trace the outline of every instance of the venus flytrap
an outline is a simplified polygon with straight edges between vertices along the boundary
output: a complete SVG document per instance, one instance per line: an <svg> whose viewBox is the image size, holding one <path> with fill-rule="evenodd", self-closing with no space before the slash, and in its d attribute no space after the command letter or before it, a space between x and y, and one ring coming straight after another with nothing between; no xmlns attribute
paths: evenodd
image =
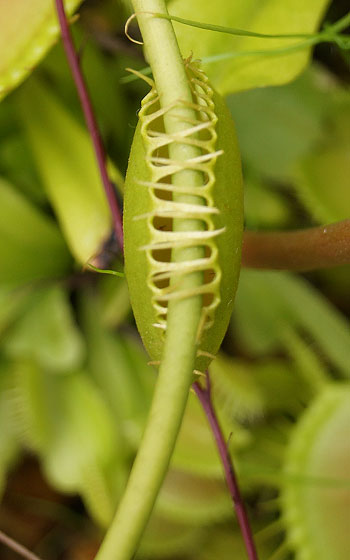
<svg viewBox="0 0 350 560"><path fill-rule="evenodd" d="M151 90L143 102L130 160L126 185L124 218L126 271L135 317L146 347L155 363L160 363L160 371L150 421L124 498L119 511L98 557L104 560L126 560L132 557L150 513L169 461L195 370L203 372L218 349L229 319L239 269L242 215L240 170L236 142L227 110L198 65L189 59L182 62L170 22L151 20L147 11L166 11L161 0L135 0L134 7L138 11L147 53L155 80L150 82ZM80 491L94 517L106 526L112 513L114 494L104 477L104 468L110 472L115 445L112 421L84 371L78 371L67 377L54 377L54 383L62 384L61 401L64 419L53 445L42 459L49 479L64 490ZM212 413L209 391L196 384L207 397L205 408ZM74 227L67 239L72 243L79 237ZM226 442L221 438L222 455L227 456ZM253 407L256 411L256 395L253 389ZM65 212L63 204L60 216L63 224ZM81 252L76 250L77 259L81 261ZM73 455L74 469L69 465ZM181 516L181 509L172 513ZM39 414L41 424L45 415Z"/></svg>
<svg viewBox="0 0 350 560"><path fill-rule="evenodd" d="M182 60L170 21L153 18L141 11L167 12L162 0L135 0L134 7L140 14L138 19L154 78L151 91L144 100L131 152L125 188L124 232L125 238L125 265L131 300L140 333L153 359L161 362L149 419L127 487L112 525L97 556L98 560L129 559L134 554L164 477L180 426L193 376L193 369L204 369L219 346L230 316L238 274L242 228L242 193L241 174L237 146L230 118L224 104L211 88L205 76L196 64Z"/></svg>
<svg viewBox="0 0 350 560"><path fill-rule="evenodd" d="M350 416L350 385L329 383L312 403L293 429L287 448L283 471L286 476L310 478L307 484L294 483L292 479L282 486L281 498L282 506L282 517L286 530L286 545L295 551L296 559L319 560L346 560L349 549L348 526L348 517L350 494L349 470L350 464L350 449L348 439Z"/></svg>

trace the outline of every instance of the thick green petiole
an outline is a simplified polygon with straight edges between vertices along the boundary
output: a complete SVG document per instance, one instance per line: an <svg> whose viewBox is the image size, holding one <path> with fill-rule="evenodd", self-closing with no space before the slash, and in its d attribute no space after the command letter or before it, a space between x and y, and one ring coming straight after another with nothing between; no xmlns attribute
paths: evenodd
<svg viewBox="0 0 350 560"><path fill-rule="evenodd" d="M180 427L193 377L194 362L197 350L196 340L202 309L202 295L197 295L168 303L167 330L157 384L149 417L141 445L133 466L126 490L115 517L97 556L96 560L130 560L135 552L150 515L159 490L164 479ZM192 103L192 96L184 65L170 20L156 18L141 12L154 12L167 13L164 0L133 0L134 9L139 14L138 18L147 56L151 66L160 100L161 107L167 107L180 100L185 103L173 111L169 110L164 117L164 126L167 134L177 134L190 127L189 123L195 119L195 112L186 102ZM169 157L178 161L185 161L200 155L199 149L192 145L175 142L169 146ZM192 169L185 169L174 174L172 180L173 184L195 186L203 184L202 172ZM203 247L191 247L173 250L171 259L176 262L202 257ZM177 231L199 230L204 226L197 219L173 219L173 229ZM203 283L203 272L194 272L181 278L181 288L193 288ZM202 204L201 197L177 193L173 200L195 204Z"/></svg>

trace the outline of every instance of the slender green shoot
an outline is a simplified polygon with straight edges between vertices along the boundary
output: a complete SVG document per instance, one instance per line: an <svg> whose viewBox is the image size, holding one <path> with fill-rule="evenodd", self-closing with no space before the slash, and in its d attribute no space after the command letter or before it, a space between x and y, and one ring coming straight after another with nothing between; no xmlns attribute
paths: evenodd
<svg viewBox="0 0 350 560"><path fill-rule="evenodd" d="M259 56L276 56L287 55L316 45L322 43L335 43L342 50L350 50L350 36L340 33L350 25L350 12L333 24L326 26L320 32L311 34L269 34L257 33L245 30L210 24L182 18L168 14L162 14L154 12L150 14L156 18L172 20L187 25L210 31L220 32L237 36L256 38L275 39L304 39L302 41L289 45L272 49L266 49L242 51L228 51L201 58L203 64L211 64L219 61L242 57ZM134 75L129 75L122 78L120 82L125 84L132 82L138 78ZM146 67L138 71L146 76L152 74L151 67Z"/></svg>
<svg viewBox="0 0 350 560"><path fill-rule="evenodd" d="M104 274L108 274L113 275L119 277L124 277L125 275L124 273L117 271L106 269L101 269L96 267L89 263L87 263L86 266L87 267L95 271L96 272Z"/></svg>

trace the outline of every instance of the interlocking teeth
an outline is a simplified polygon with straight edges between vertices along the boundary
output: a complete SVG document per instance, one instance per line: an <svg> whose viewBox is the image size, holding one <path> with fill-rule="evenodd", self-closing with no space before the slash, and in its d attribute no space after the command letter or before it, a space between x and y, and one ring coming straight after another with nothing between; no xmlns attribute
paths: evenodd
<svg viewBox="0 0 350 560"><path fill-rule="evenodd" d="M213 323L215 311L220 302L220 289L221 272L217 260L217 248L214 239L224 232L226 228L216 228L213 217L220 213L213 203L213 193L215 182L214 168L217 158L223 154L222 150L215 150L217 136L215 128L217 120L213 100L213 92L204 73L193 63L187 61L186 66L193 97L192 103L179 100L167 107L159 109L159 97L153 82L151 90L144 100L139 115L141 122L141 132L146 146L146 161L151 173L151 181L137 181L140 187L150 189L154 207L148 212L135 216L133 220L147 220L152 241L138 248L146 253L151 266L147 283L153 294L153 305L156 312L157 319L153 326L165 332L167 324L167 304L173 300L178 300L202 294L203 300L201 331L210 327ZM192 108L196 113L196 119L188 119L188 128L171 134L156 129L155 123L166 115L183 120L180 108L185 106ZM190 145L200 149L201 153L197 156L184 161L172 159L166 155L166 150L174 143ZM171 179L172 175L188 169L201 171L203 175L203 183L197 186L173 185ZM200 246L204 248L206 254L198 259L176 263L171 261L171 253L172 249ZM203 228L195 231L171 231L171 223L173 219L194 219L203 224ZM181 277L196 271L203 271L203 284L190 289L181 289ZM172 195L176 193L200 197L200 202L191 204L173 200ZM168 258L158 260L156 254L160 251L169 251ZM157 225L156 220L168 220L168 228ZM205 283L205 276L212 276L211 281ZM179 115L175 114L179 107Z"/></svg>

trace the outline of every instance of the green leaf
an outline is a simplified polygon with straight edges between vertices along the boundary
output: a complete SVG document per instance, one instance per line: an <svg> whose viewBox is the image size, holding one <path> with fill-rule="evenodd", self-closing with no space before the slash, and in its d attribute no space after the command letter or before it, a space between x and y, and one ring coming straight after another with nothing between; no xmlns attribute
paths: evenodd
<svg viewBox="0 0 350 560"><path fill-rule="evenodd" d="M13 422L18 440L27 448L40 453L46 450L52 436L52 410L50 407L50 402L47 397L48 393L48 385L45 374L41 368L32 360L19 360L13 363L10 369L11 373L11 389L8 394L8 403L11 409Z"/></svg>
<svg viewBox="0 0 350 560"><path fill-rule="evenodd" d="M347 219L350 214L350 136L347 132L350 126L350 104L347 103L333 121L333 128L337 128L333 133L328 133L326 140L313 152L305 157L298 166L294 174L296 192L311 214L321 223L328 223Z"/></svg>
<svg viewBox="0 0 350 560"><path fill-rule="evenodd" d="M147 392L140 378L142 370L150 379L151 383L156 381L155 374L147 364L147 358L144 352L119 334L110 332L101 322L101 307L97 296L90 291L86 291L82 296L80 301L81 317L82 326L86 337L88 353L87 360L89 372L102 392L106 402L113 414L116 422L125 441L131 449L137 449L142 435L151 399L151 387ZM141 363L135 363L138 359L138 354Z"/></svg>
<svg viewBox="0 0 350 560"><path fill-rule="evenodd" d="M127 282L125 278L121 279L117 282L111 277L106 276L99 279L99 289L101 296L101 318L104 325L109 328L116 328L124 321L131 311Z"/></svg>
<svg viewBox="0 0 350 560"><path fill-rule="evenodd" d="M85 351L83 339L75 323L67 296L64 290L58 286L46 289L38 290L25 313L8 334L5 340L5 347L9 356L23 358L34 358L43 367L55 373L65 373L70 370L79 367L84 356Z"/></svg>
<svg viewBox="0 0 350 560"><path fill-rule="evenodd" d="M196 550L199 544L203 540L205 528L196 526L194 527L190 524L180 521L170 520L163 516L153 513L149 521L144 535L141 541L140 547L135 558L138 560L145 558L154 560L158 558L162 560L168 558L172 559L175 556L182 558L187 557L193 548Z"/></svg>
<svg viewBox="0 0 350 560"><path fill-rule="evenodd" d="M201 547L190 560L246 560L246 551L242 535L238 528L231 523L226 526L215 526L206 528L206 537ZM259 560L269 560L272 556L273 549L270 542L262 542L255 538L258 551L258 556ZM253 532L256 533L256 527L253 527Z"/></svg>
<svg viewBox="0 0 350 560"><path fill-rule="evenodd" d="M0 335L2 336L4 331L23 313L32 296L32 289L28 287L14 289L0 284Z"/></svg>
<svg viewBox="0 0 350 560"><path fill-rule="evenodd" d="M218 521L224 520L232 515L232 503L225 484L221 477L217 479L202 477L171 468L168 472L157 500L156 505L156 512L176 521L186 522L192 524L197 524L212 523Z"/></svg>
<svg viewBox="0 0 350 560"><path fill-rule="evenodd" d="M54 394L55 403L54 407L56 416L53 436L48 447L42 455L43 469L50 483L60 491L72 493L80 493L94 519L105 528L109 523L113 515L117 498L124 480L124 469L121 460L120 440L112 418L101 395L93 383L83 371L68 376L56 377L51 377L51 400Z"/></svg>
<svg viewBox="0 0 350 560"><path fill-rule="evenodd" d="M288 363L280 359L267 359L256 362L245 361L231 358L220 353L212 363L210 367L213 390L213 400L220 418L226 419L227 431L232 431L233 435L230 441L230 445L234 450L244 448L251 443L251 435L247 430L242 432L242 426L237 423L238 431L234 423L230 426L229 422L235 418L250 425L260 421L269 413L288 412L295 415L300 412L301 404L305 399L307 391L307 386ZM241 442L237 435L241 434ZM238 440L238 445L234 443Z"/></svg>
<svg viewBox="0 0 350 560"><path fill-rule="evenodd" d="M294 33L310 33L315 31L328 4L328 0L293 0L268 0L263 3L259 0L248 0L243 3L224 0L204 3L200 0L170 0L169 7L170 13L181 17L263 33L273 34ZM239 57L204 64L204 68L214 86L223 94L262 86L282 84L292 80L304 69L309 57L309 49L284 55ZM300 39L272 39L237 37L197 29L174 23L182 54L186 57L192 52L196 59L228 52L241 53L245 51L270 50L297 43Z"/></svg>
<svg viewBox="0 0 350 560"><path fill-rule="evenodd" d="M247 229L253 229L257 230L266 229L281 229L287 225L291 220L291 211L286 198L283 198L283 194L277 190L269 188L267 184L254 177L250 177L248 172L245 179L244 199L245 217L245 222Z"/></svg>
<svg viewBox="0 0 350 560"><path fill-rule="evenodd" d="M190 393L184 418L171 461L172 468L205 478L221 478L223 471L216 444L209 426L208 422L198 398L192 393ZM215 372L211 377L213 388L213 399L215 403L220 403L220 405L215 407L222 427L226 434L232 432L232 436L230 440L230 448L235 451L247 445L250 440L248 431L235 421L232 411L223 411L221 405L223 401L219 399L215 375Z"/></svg>
<svg viewBox="0 0 350 560"><path fill-rule="evenodd" d="M82 46L81 64L91 99L99 124L102 135L110 144L111 134L115 134L118 141L119 156L121 150L129 148L125 144L128 128L128 106L129 100L125 95L119 80L119 66L124 63L123 68L128 65L118 57L105 56L99 47L98 43L93 41L86 41L86 28L79 25L74 25L72 31L74 42L78 50ZM62 43L53 48L40 66L40 71L45 77L49 76L50 80L54 83L56 94L65 104L71 108L75 115L79 116L82 123L84 119L82 113L74 82L66 58Z"/></svg>
<svg viewBox="0 0 350 560"><path fill-rule="evenodd" d="M260 173L265 177L278 181L285 181L291 179L293 169L296 163L311 152L328 132L325 126L325 121L336 104L337 89L328 73L314 65L292 83L281 87L272 87L243 92L231 95L226 99L235 122L243 160L248 165L256 172Z"/></svg>
<svg viewBox="0 0 350 560"><path fill-rule="evenodd" d="M23 80L37 64L57 38L59 32L59 28L53 1L43 0L1 0L0 7L0 99ZM72 14L82 0L65 0L65 7L68 14Z"/></svg>
<svg viewBox="0 0 350 560"><path fill-rule="evenodd" d="M240 363L224 356L221 352L212 363L210 367L211 376L214 389L221 407L228 409L228 413L231 417L242 421L249 420L262 415L264 408L264 400L260 389L257 385L251 371Z"/></svg>
<svg viewBox="0 0 350 560"><path fill-rule="evenodd" d="M41 212L18 192L6 181L0 177L0 260L1 264L0 271L0 283L15 286L19 286L31 281L62 275L69 269L70 257L65 244L55 223Z"/></svg>
<svg viewBox="0 0 350 560"><path fill-rule="evenodd" d="M19 454L19 445L16 437L16 433L13 416L13 412L11 409L11 400L9 397L10 384L9 379L12 373L7 365L0 363L0 428L1 432L0 445L0 497L1 497L5 488L8 470L12 467Z"/></svg>
<svg viewBox="0 0 350 560"><path fill-rule="evenodd" d="M257 353L265 353L277 350L283 343L283 329L284 325L300 328L311 336L317 344L319 349L345 376L349 376L350 350L350 328L344 317L310 284L301 277L287 273L263 271L243 270L241 276L241 281L235 306L235 318L239 327L239 334L253 351Z"/></svg>
<svg viewBox="0 0 350 560"><path fill-rule="evenodd" d="M30 153L28 152L26 139L20 133L18 129L18 123L14 122L11 134L9 134L0 142L0 174L7 178L17 189L32 201L42 207L47 201L45 194L40 184L40 180L36 172L34 163ZM7 103L4 103L0 108L0 109Z"/></svg>
<svg viewBox="0 0 350 560"><path fill-rule="evenodd" d="M17 107L27 134L29 143L49 199L55 210L67 243L78 262L84 264L99 252L111 232L111 217L97 167L90 138L84 128L78 124L50 90L37 80L31 79L17 94Z"/></svg>

